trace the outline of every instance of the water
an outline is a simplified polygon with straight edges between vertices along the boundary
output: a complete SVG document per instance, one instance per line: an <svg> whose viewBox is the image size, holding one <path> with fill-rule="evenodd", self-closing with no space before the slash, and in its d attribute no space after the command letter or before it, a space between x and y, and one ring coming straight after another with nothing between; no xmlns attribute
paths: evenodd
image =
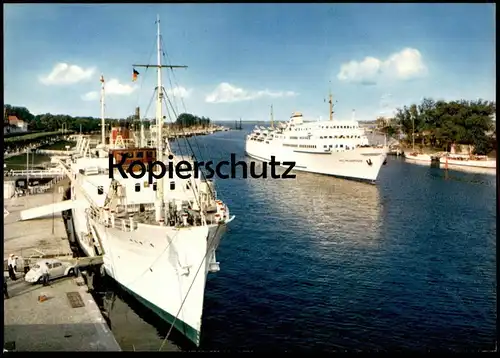
<svg viewBox="0 0 500 358"><path fill-rule="evenodd" d="M447 174L442 169L406 163L402 159L390 158L380 175L380 184L372 185L306 173L297 173L297 179L230 179L217 181L217 192L236 217L217 251L222 271L209 277L206 289L201 350L410 350L448 349L459 350L492 350L495 344L496 288L495 268L496 228L495 176L451 171ZM124 350L158 350L169 327L111 283L107 287L107 309L114 334ZM249 161L244 155L244 135L252 129L252 125L242 131L224 132L191 140L194 150L209 153L214 160L229 160L230 153L235 153L239 159ZM176 333L170 336L165 349L172 350L194 349Z"/></svg>

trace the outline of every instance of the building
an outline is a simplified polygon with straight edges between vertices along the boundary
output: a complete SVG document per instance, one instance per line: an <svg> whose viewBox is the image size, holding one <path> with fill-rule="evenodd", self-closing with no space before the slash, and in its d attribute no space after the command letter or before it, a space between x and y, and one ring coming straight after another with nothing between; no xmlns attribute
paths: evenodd
<svg viewBox="0 0 500 358"><path fill-rule="evenodd" d="M13 115L8 115L10 116L5 116L7 120L5 121L4 122L4 134L10 133L27 132L28 129L27 122L23 121L22 119L18 119L17 116Z"/></svg>

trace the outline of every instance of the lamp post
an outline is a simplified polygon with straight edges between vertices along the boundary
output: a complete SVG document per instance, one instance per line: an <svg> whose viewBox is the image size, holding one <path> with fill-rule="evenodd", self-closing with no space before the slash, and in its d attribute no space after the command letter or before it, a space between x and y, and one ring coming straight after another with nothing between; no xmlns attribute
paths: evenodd
<svg viewBox="0 0 500 358"><path fill-rule="evenodd" d="M29 146L26 150L27 157L26 162L26 186L27 190L26 195L29 195L29 156L30 150Z"/></svg>

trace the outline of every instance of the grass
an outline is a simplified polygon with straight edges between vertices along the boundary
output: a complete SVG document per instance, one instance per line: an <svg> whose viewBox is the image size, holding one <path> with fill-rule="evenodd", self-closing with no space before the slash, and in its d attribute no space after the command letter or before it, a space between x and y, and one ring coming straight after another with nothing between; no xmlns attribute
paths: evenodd
<svg viewBox="0 0 500 358"><path fill-rule="evenodd" d="M27 154L22 154L16 156L10 157L4 160L4 162L6 165L6 171L11 169L16 170L22 170L26 169ZM31 168L32 165L41 165L42 163L50 161L50 157L46 155L30 154L29 159L29 167Z"/></svg>
<svg viewBox="0 0 500 358"><path fill-rule="evenodd" d="M4 163L6 164L6 171L11 169L16 170L22 170L26 169L26 164L27 156L25 153L20 155L14 156L4 159ZM50 156L39 154L29 154L29 167L40 165L47 162L50 162ZM74 146L75 142L72 142L63 140L50 145L45 145L40 148L41 149L60 150L64 150L66 145Z"/></svg>

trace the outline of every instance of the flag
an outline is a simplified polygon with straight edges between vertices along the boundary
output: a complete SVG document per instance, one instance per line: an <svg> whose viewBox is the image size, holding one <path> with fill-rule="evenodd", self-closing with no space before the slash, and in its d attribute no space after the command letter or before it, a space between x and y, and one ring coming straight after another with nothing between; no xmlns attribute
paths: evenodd
<svg viewBox="0 0 500 358"><path fill-rule="evenodd" d="M134 69L133 70L133 76L132 81L136 81L137 79L138 74L139 76L139 72Z"/></svg>
<svg viewBox="0 0 500 358"><path fill-rule="evenodd" d="M105 82L104 79L103 75L101 75L100 80L101 83L104 83Z"/></svg>

